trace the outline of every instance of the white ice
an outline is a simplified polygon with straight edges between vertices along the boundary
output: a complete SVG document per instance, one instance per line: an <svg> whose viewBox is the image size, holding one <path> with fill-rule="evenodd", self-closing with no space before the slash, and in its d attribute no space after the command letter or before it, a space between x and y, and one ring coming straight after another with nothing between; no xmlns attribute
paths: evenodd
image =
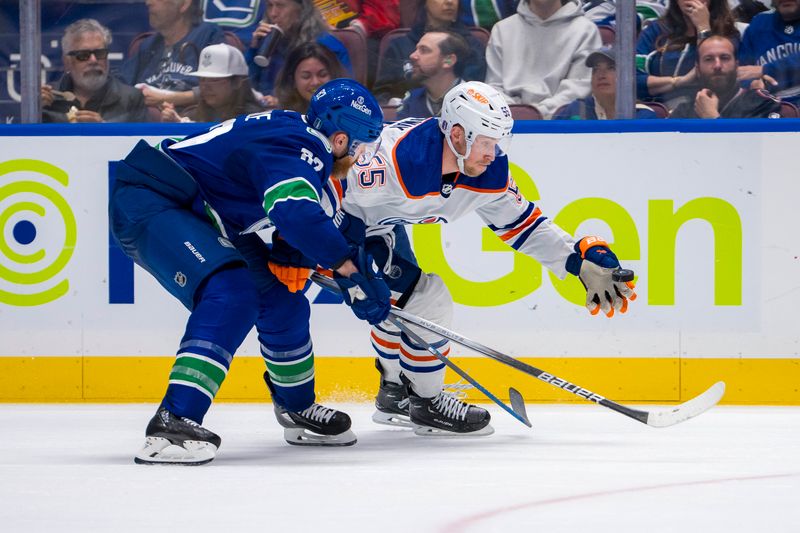
<svg viewBox="0 0 800 533"><path fill-rule="evenodd" d="M699 417L670 428L655 429L594 405L529 405L532 431L499 409L492 408L494 435L480 438L427 438L372 423L369 404L336 404L352 416L359 443L347 448L302 448L286 444L269 404L214 404L203 425L223 436L218 458L204 467L135 466L133 456L143 442L145 425L154 412L155 405L4 405L0 405L0 531L5 532L278 532L518 532L800 532L800 407L717 407Z"/></svg>

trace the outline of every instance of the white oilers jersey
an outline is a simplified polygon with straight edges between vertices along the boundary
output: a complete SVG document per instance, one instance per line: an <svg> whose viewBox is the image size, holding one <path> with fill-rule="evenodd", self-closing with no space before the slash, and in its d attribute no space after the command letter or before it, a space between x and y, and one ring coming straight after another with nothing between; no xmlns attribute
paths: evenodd
<svg viewBox="0 0 800 533"><path fill-rule="evenodd" d="M443 183L441 163L444 138L435 119L408 119L383 128L379 152L369 163L356 165L350 170L344 182L330 182L328 196L334 210L339 208L365 222L371 235L398 224L428 224L452 222L473 211L505 242L514 249L531 256L562 278L566 275L565 265L567 257L574 252L574 239L545 217L538 207L522 196L509 173L507 156L498 157L480 176L470 177L458 174L452 183Z"/></svg>

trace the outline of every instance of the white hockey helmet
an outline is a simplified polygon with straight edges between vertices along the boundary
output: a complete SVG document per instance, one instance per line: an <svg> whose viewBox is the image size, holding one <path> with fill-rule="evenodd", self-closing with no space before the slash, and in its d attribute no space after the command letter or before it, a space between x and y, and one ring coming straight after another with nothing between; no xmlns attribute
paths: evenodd
<svg viewBox="0 0 800 533"><path fill-rule="evenodd" d="M513 119L509 108L503 96L494 88L484 83L476 81L470 81L459 84L448 91L444 98L439 121L439 125L451 150L457 158L459 170L464 173L463 162L469 156L472 144L479 134L497 140L497 155L502 155L507 152L512 137ZM456 151L450 138L450 134L454 125L459 125L464 129L466 141L466 152L462 155Z"/></svg>

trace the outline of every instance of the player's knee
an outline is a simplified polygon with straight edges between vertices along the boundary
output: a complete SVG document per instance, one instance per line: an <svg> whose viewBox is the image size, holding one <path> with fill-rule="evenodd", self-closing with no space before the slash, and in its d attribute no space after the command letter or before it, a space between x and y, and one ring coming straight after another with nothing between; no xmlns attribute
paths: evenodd
<svg viewBox="0 0 800 533"><path fill-rule="evenodd" d="M234 267L218 271L211 275L199 292L198 305L201 303L214 306L219 314L226 317L226 321L252 325L256 321L259 311L259 302L258 291L247 269L243 267Z"/></svg>
<svg viewBox="0 0 800 533"><path fill-rule="evenodd" d="M453 299L448 289L439 275L431 273L423 273L414 290L413 294L404 308L410 312L432 321L444 327L451 327L453 314Z"/></svg>

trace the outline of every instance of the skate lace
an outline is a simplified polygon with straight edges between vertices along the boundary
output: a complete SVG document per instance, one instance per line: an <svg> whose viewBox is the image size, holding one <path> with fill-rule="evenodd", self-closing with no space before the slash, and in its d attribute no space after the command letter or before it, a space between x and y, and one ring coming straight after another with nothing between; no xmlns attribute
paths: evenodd
<svg viewBox="0 0 800 533"><path fill-rule="evenodd" d="M446 416L456 419L465 420L470 406L462 401L453 393L446 393L442 392L433 399L433 403L436 408Z"/></svg>
<svg viewBox="0 0 800 533"><path fill-rule="evenodd" d="M193 427L199 428L202 426L196 422L195 421L185 417L181 417L181 420L189 425Z"/></svg>
<svg viewBox="0 0 800 533"><path fill-rule="evenodd" d="M466 399L467 395L466 391L474 388L474 386L461 380L457 382L443 385L443 393L453 396L461 400Z"/></svg>
<svg viewBox="0 0 800 533"><path fill-rule="evenodd" d="M300 413L303 417L319 422L329 423L331 419L336 412L336 410L314 403L308 408Z"/></svg>

